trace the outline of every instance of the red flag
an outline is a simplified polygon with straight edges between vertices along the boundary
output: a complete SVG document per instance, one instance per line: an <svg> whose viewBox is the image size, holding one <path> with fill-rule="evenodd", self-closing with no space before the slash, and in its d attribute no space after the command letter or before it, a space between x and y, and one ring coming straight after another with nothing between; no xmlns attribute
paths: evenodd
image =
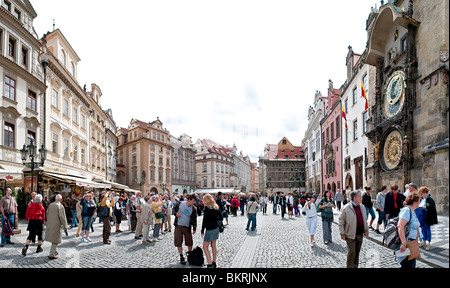
<svg viewBox="0 0 450 288"><path fill-rule="evenodd" d="M342 116L345 120L345 128L347 129L348 128L347 123L347 121L344 107L342 104Z"/></svg>
<svg viewBox="0 0 450 288"><path fill-rule="evenodd" d="M369 109L368 108L368 102L364 87L363 82L362 80L361 83L361 92L362 96L365 100L366 101L365 104L365 110Z"/></svg>

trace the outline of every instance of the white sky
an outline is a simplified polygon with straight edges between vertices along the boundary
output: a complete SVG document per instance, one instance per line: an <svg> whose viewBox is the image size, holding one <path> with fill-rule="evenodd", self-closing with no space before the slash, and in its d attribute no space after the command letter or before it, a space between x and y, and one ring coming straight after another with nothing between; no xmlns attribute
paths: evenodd
<svg viewBox="0 0 450 288"><path fill-rule="evenodd" d="M101 88L103 95L101 104L103 109L111 108L118 127L127 127L133 117L149 123L158 117L173 136L179 136L184 133L196 140L207 138L225 146L236 144L237 148L256 162L266 144L277 144L285 135L295 146L300 146L307 127L307 110L312 105L316 89L326 94L329 78L334 82L334 88L339 88L346 79L345 59L350 44L356 53L362 53L367 42L366 21L372 6L380 6L379 1L371 0L320 1L288 0L202 0L129 0L125 1L107 0L84 0L72 1L50 0L30 0L38 15L33 24L39 37L53 29L53 19L80 58L78 77L80 85L96 83Z"/></svg>

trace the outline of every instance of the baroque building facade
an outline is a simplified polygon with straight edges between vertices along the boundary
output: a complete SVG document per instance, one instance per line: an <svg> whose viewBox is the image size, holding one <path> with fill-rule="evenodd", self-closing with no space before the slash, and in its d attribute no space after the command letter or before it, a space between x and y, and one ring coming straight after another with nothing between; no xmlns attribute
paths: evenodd
<svg viewBox="0 0 450 288"><path fill-rule="evenodd" d="M177 195L181 195L193 193L195 190L196 183L195 180L195 150L190 136L184 134L179 137L170 136L170 143L173 149L172 160L172 191Z"/></svg>
<svg viewBox="0 0 450 288"><path fill-rule="evenodd" d="M170 143L170 132L163 127L163 123L158 119L151 122L145 122L135 119L131 120L128 128L119 128L117 134L118 138L117 155L117 181L133 189L141 191L143 195L152 194L162 194L167 193L172 197L172 160L172 147Z"/></svg>
<svg viewBox="0 0 450 288"><path fill-rule="evenodd" d="M0 89L0 123L2 130L0 134L0 180L4 181L11 187L24 185L22 172L24 168L21 158L20 149L32 141L39 149L44 143L44 93L46 89L43 70L40 57L41 51L41 46L33 26L33 21L38 15L29 1L2 0L0 8ZM3 191L4 182L0 182L0 187Z"/></svg>
<svg viewBox="0 0 450 288"><path fill-rule="evenodd" d="M366 28L368 35L366 63L376 68L375 101L371 109L373 114L368 136L374 147L374 159L373 175L376 186L397 184L400 188L412 181L419 186L427 186L436 203L438 214L448 215L449 193L448 187L449 179L449 154L448 150L449 112L448 54L449 44L449 1L406 1L396 0L383 4L380 8L369 15Z"/></svg>
<svg viewBox="0 0 450 288"><path fill-rule="evenodd" d="M234 188L237 184L238 175L234 170L234 166L233 157L230 155L231 149L223 146L209 139L199 139L194 143L195 155L196 188L201 189Z"/></svg>

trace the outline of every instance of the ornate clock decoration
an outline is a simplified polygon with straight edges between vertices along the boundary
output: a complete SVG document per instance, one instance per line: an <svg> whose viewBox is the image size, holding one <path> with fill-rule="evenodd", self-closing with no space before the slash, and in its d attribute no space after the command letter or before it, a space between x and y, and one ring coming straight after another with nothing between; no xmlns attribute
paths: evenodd
<svg viewBox="0 0 450 288"><path fill-rule="evenodd" d="M395 130L387 135L384 145L383 154L383 160L385 165L388 170L392 170L398 166L402 157L403 151L403 142L402 137L399 131Z"/></svg>
<svg viewBox="0 0 450 288"><path fill-rule="evenodd" d="M391 118L397 115L402 109L404 104L405 98L405 90L406 84L404 71L398 70L391 74L386 83L384 97L384 114L387 119Z"/></svg>

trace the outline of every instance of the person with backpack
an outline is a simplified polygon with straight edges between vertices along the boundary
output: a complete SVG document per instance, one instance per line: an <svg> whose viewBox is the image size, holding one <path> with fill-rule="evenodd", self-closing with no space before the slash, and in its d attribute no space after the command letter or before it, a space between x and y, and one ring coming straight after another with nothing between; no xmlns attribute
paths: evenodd
<svg viewBox="0 0 450 288"><path fill-rule="evenodd" d="M364 236L368 238L369 232L367 221L367 216L364 205L362 205L362 195L360 190L350 192L351 201L345 205L339 218L339 230L342 240L346 241L348 250L347 259L347 268L357 268L359 264L359 255Z"/></svg>
<svg viewBox="0 0 450 288"><path fill-rule="evenodd" d="M192 235L195 234L197 226L197 213L195 205L196 201L196 196L192 194L188 196L186 201L182 201L178 202L174 208L174 212L176 216L174 223L175 228L174 237L174 244L178 251L180 256L180 264L185 265L186 261L183 255L182 243L184 237L185 244L188 248L188 251L192 251L193 241Z"/></svg>
<svg viewBox="0 0 450 288"><path fill-rule="evenodd" d="M419 243L418 244L419 226L419 220L414 212L419 206L421 197L417 191L409 193L405 200L405 206L401 209L399 214L398 231L398 235L401 241L401 246L396 252L396 257L398 262L401 266L401 268L416 268L416 258L421 256L414 253L416 251L418 251ZM408 248L410 251L410 255L398 255L404 252ZM405 227L409 222L409 231L406 231Z"/></svg>

